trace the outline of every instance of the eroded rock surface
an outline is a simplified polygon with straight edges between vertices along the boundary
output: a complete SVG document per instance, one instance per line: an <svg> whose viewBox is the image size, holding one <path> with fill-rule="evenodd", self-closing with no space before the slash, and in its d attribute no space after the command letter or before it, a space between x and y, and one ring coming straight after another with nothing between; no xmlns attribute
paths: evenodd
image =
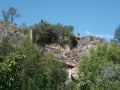
<svg viewBox="0 0 120 90"><path fill-rule="evenodd" d="M66 45L64 49L58 45L52 45L46 48L45 54L52 53L55 55L55 60L60 61L62 61L66 63L66 65L67 65L72 68L72 76L73 78L77 78L76 74L78 69L77 70L77 65L80 60L80 57L84 54L90 53L89 52L89 51L91 47L94 48L95 48L97 44L100 44L105 42L105 40L101 38L92 36L83 36L85 37L80 37L82 38L78 41L80 45L79 44L79 49L78 51L77 47L71 50L70 50L68 45Z"/></svg>
<svg viewBox="0 0 120 90"><path fill-rule="evenodd" d="M20 42L24 36L23 30L21 29L17 26L11 23L5 22L0 20L0 41L4 38L8 38L12 44L15 44Z"/></svg>

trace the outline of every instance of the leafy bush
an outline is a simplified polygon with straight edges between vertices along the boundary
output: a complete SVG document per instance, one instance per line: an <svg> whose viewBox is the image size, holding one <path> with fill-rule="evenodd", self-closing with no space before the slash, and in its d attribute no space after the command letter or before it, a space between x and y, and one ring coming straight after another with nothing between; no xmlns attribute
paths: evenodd
<svg viewBox="0 0 120 90"><path fill-rule="evenodd" d="M68 26L60 24L60 23L54 25L49 23L42 20L40 23L34 25L33 28L33 43L36 43L40 45L45 46L47 44L51 44L56 43L62 46L63 48L66 43L68 44L70 41L70 35L74 33L72 32L73 30L73 26L69 25Z"/></svg>
<svg viewBox="0 0 120 90"><path fill-rule="evenodd" d="M21 63L24 58L24 56L18 53L11 53L11 54L7 56L3 62L0 62L0 68L1 66L0 71L0 90L19 90L21 85L21 80L20 75L22 71L21 64Z"/></svg>
<svg viewBox="0 0 120 90"><path fill-rule="evenodd" d="M66 68L65 64L58 62L54 60L54 56L52 55L42 56L41 54L40 47L32 43L33 42L29 40L31 39L27 37L17 46L17 44L14 49L14 53L8 52L10 53L6 54L6 57L0 56L0 61L1 59L0 66L0 89L3 90L63 90L65 86L64 87L65 83L66 79L67 79Z"/></svg>
<svg viewBox="0 0 120 90"><path fill-rule="evenodd" d="M64 83L66 80L67 74L66 76L65 65L62 63L54 61L54 59L53 55L49 55L45 56L45 57L41 55L40 48L36 45L31 42L29 38L25 38L27 39L24 39L22 43L16 48L16 52L18 52L24 55L25 56L24 61L20 64L22 64L22 71L21 75L22 83L22 90L31 90L29 89L34 90L60 90L64 88Z"/></svg>
<svg viewBox="0 0 120 90"><path fill-rule="evenodd" d="M91 49L90 53L86 55L84 55L81 59L79 63L79 79L75 81L74 82L73 90L75 89L76 90L119 90L120 88L120 57L120 44L112 43L104 43L104 44L97 46L96 49Z"/></svg>
<svg viewBox="0 0 120 90"><path fill-rule="evenodd" d="M29 90L29 88L32 90L63 90L64 88L64 84L66 80L67 75L65 69L65 65L62 63L54 61L52 56L50 55L46 56L45 59L44 57L40 63L39 61L39 68L38 66L37 70L32 78L29 78L26 84L24 84L25 86L24 85L23 90Z"/></svg>
<svg viewBox="0 0 120 90"><path fill-rule="evenodd" d="M76 36L72 35L70 35L70 42L71 40L70 44L71 43L70 47L71 49L77 46L78 42L77 44Z"/></svg>
<svg viewBox="0 0 120 90"><path fill-rule="evenodd" d="M5 56L9 55L9 52L10 54L13 50L13 48L8 39L9 38L3 38L0 44L0 55L3 57L7 57Z"/></svg>

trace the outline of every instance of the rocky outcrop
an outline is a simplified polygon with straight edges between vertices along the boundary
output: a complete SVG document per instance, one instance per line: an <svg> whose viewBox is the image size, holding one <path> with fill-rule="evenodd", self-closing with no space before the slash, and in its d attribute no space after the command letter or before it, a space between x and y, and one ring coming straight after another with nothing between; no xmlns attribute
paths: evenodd
<svg viewBox="0 0 120 90"><path fill-rule="evenodd" d="M24 36L23 30L19 28L19 27L11 23L6 22L2 21L0 21L0 40L1 42L2 38L8 38L12 44L14 44L19 43Z"/></svg>
<svg viewBox="0 0 120 90"><path fill-rule="evenodd" d="M56 61L60 61L65 62L68 67L71 67L72 72L72 76L73 78L77 78L76 72L77 74L77 68L76 68L81 56L86 53L86 54L90 52L89 51L91 47L95 48L97 44L101 44L105 42L105 39L99 38L100 37L88 36L84 36L83 38L82 36L80 40L78 40L78 46L75 48L71 50L67 48L69 48L69 47L67 44L64 49L58 45L52 45L48 47L46 47L45 55L49 53L53 53L55 55L55 59ZM79 46L79 51L78 49Z"/></svg>
<svg viewBox="0 0 120 90"><path fill-rule="evenodd" d="M81 37L79 41L82 45L82 46L91 45L101 44L101 43L105 42L105 39L103 38L92 36L83 36L85 37Z"/></svg>
<svg viewBox="0 0 120 90"><path fill-rule="evenodd" d="M55 55L55 59L58 60L63 60L67 63L70 62L68 63L75 64L75 66L78 62L80 58L83 54L88 53L91 47L96 48L94 47L98 44L102 44L101 43L105 42L105 40L101 38L92 36L83 36L85 37L81 37L81 39L77 42L79 42L77 47L71 50L67 48L69 48L69 45L66 45L65 48L63 48L58 45L52 45L48 47L46 47L46 49L45 54L52 53ZM78 49L79 46L79 51Z"/></svg>

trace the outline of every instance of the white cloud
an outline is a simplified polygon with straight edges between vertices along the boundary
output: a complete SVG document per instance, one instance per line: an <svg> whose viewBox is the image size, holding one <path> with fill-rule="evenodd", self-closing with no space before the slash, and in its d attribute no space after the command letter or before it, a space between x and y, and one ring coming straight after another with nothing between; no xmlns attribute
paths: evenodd
<svg viewBox="0 0 120 90"><path fill-rule="evenodd" d="M105 38L107 40L111 40L113 37L113 35L107 34L97 34L91 33L91 32L87 30L86 33L86 35L90 35L98 37Z"/></svg>
<svg viewBox="0 0 120 90"><path fill-rule="evenodd" d="M93 35L93 33L92 33L87 30L86 33L88 35Z"/></svg>

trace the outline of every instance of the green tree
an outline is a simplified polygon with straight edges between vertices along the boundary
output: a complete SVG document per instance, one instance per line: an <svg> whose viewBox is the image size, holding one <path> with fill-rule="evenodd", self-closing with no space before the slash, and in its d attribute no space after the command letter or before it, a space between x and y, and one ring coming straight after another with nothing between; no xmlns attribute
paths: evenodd
<svg viewBox="0 0 120 90"><path fill-rule="evenodd" d="M39 24L35 24L33 27L33 39L34 43L35 43L45 46L45 44L49 44L56 43L64 47L65 44L69 44L70 46L71 41L71 37L73 34L73 26L70 25L66 26L68 25L63 25L59 23L54 25L55 24L51 24L42 20L41 21Z"/></svg>
<svg viewBox="0 0 120 90"><path fill-rule="evenodd" d="M64 46L66 44L70 44L71 35L73 35L73 26L70 25L66 26L68 25L63 25L59 23L58 22L55 26L54 24L54 28L56 33L58 37L58 42L56 42L62 46Z"/></svg>
<svg viewBox="0 0 120 90"><path fill-rule="evenodd" d="M16 46L16 52L22 53L21 54L25 57L23 61L22 63L21 61L22 69L21 77L22 83L22 90L31 90L29 89L34 90L63 90L65 81L66 81L67 74L66 73L66 68L65 70L66 66L62 63L58 62L54 60L54 56L53 55L49 55L45 56L45 57L41 55L40 48L38 48L38 46L32 43L29 38L25 38L22 42L17 48Z"/></svg>
<svg viewBox="0 0 120 90"><path fill-rule="evenodd" d="M10 19L11 22L13 23L13 22L16 17L20 17L20 14L17 13L17 9L13 7L9 7L8 12Z"/></svg>
<svg viewBox="0 0 120 90"><path fill-rule="evenodd" d="M41 21L39 24L35 24L33 27L33 39L34 43L36 43L43 46L46 44L50 44L56 42L57 42L58 36L57 38L57 33L56 35L54 28L53 30L53 25L52 25L49 23L42 20Z"/></svg>
<svg viewBox="0 0 120 90"><path fill-rule="evenodd" d="M120 26L115 30L114 35L114 37L112 41L114 42L118 42L119 44L120 40Z"/></svg>
<svg viewBox="0 0 120 90"><path fill-rule="evenodd" d="M4 58L3 62L0 62L0 68L1 66L0 71L0 90L21 90L21 84L22 86L21 82L22 84L21 80L22 82L21 78L21 74L22 70L21 66L22 64L21 63L24 59L24 55L22 55L19 53L12 53L10 54L6 57Z"/></svg>
<svg viewBox="0 0 120 90"><path fill-rule="evenodd" d="M9 7L8 11L6 11L2 10L2 14L5 21L9 21L9 18L12 24L13 22L15 19L15 18L20 17L20 15L17 11L17 9L13 7Z"/></svg>
<svg viewBox="0 0 120 90"><path fill-rule="evenodd" d="M42 59L40 63L39 61L39 67L38 67L36 72L35 73L33 77L29 78L26 84L23 85L26 85L22 88L25 90L30 90L28 89L35 90L64 90L66 78L67 76L65 67L67 67L62 63L54 61L53 56L49 55L48 55Z"/></svg>
<svg viewBox="0 0 120 90"><path fill-rule="evenodd" d="M119 57L120 49L120 44L114 43L108 43L110 44L105 43L101 45L100 45L94 49L91 49L90 53L86 55L83 56L80 61L78 67L79 65L78 69L79 67L79 74L78 72L79 77L78 79L74 81L73 86L73 90L119 90L120 88L119 84L120 80L120 55Z"/></svg>
<svg viewBox="0 0 120 90"><path fill-rule="evenodd" d="M3 9L1 12L2 12L2 16L3 16L5 22L6 20L6 23L9 19L9 15L7 11L6 13Z"/></svg>
<svg viewBox="0 0 120 90"><path fill-rule="evenodd" d="M33 44L30 40L29 36L27 36L21 41L23 42L19 43L21 44L15 47L15 52L22 53L20 54L24 55L24 59L21 63L22 72L20 76L22 77L20 77L22 82L21 84L22 84L21 86L22 90L30 90L27 85L33 84L34 86L35 82L33 82L33 80L34 76L37 71L38 70L40 69L41 70L41 68L39 68L38 62L39 63L41 59L41 57L40 49L41 48L37 47L37 45ZM32 83L31 81L32 79Z"/></svg>
<svg viewBox="0 0 120 90"><path fill-rule="evenodd" d="M0 63L0 90L62 90L64 89L64 85L67 77L66 71L66 67L64 63L61 63L54 60L54 56L50 54L44 57L45 56L41 56L40 49L37 45L33 44L28 37L24 39L20 45L16 46L14 53L9 53L5 58L1 58L4 60L1 62Z"/></svg>

